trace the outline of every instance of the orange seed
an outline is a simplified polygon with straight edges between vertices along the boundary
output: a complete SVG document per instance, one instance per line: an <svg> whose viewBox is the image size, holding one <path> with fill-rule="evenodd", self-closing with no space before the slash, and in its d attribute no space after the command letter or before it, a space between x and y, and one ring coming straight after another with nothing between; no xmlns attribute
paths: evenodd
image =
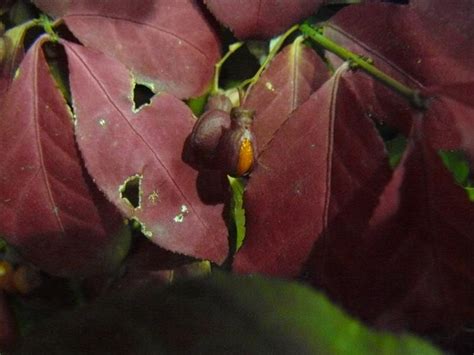
<svg viewBox="0 0 474 355"><path fill-rule="evenodd" d="M239 157L236 171L238 176L244 175L250 171L253 165L254 159L254 153L252 143L248 138L244 138L241 143L239 153Z"/></svg>

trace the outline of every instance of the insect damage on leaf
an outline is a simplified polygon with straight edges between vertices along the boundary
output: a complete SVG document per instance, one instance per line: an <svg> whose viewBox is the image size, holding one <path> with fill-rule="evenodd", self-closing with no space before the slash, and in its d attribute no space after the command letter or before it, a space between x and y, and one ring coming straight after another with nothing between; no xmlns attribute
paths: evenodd
<svg viewBox="0 0 474 355"><path fill-rule="evenodd" d="M141 84L135 82L134 84L132 101L133 99L133 112L138 112L145 105L149 105L151 102L151 100L155 94L154 93L151 88L145 85Z"/></svg>
<svg viewBox="0 0 474 355"><path fill-rule="evenodd" d="M266 89L267 89L272 92L276 91L275 90L274 86L273 85L270 81L267 81L265 84Z"/></svg>
<svg viewBox="0 0 474 355"><path fill-rule="evenodd" d="M141 186L141 183L143 176L139 174L135 174L135 175L128 177L125 181L119 188L120 197L124 202L130 206L135 209L139 209L141 205L141 197L143 193Z"/></svg>
<svg viewBox="0 0 474 355"><path fill-rule="evenodd" d="M176 215L173 219L175 223L183 223L186 215L189 213L189 210L187 206L183 204L180 208L180 213Z"/></svg>
<svg viewBox="0 0 474 355"><path fill-rule="evenodd" d="M97 121L100 126L102 127L106 127L108 123L106 119L104 118L99 118Z"/></svg>
<svg viewBox="0 0 474 355"><path fill-rule="evenodd" d="M138 225L141 232L144 236L148 238L152 238L153 236L153 232L148 229L147 228L143 222L138 218L137 217L133 217L129 220L136 222Z"/></svg>

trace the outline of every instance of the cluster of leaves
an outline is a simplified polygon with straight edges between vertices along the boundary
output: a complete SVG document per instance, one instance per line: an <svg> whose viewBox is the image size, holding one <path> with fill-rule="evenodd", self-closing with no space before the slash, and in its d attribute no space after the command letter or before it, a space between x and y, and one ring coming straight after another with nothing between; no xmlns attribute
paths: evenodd
<svg viewBox="0 0 474 355"><path fill-rule="evenodd" d="M473 8L469 1L413 0L403 6L375 0L346 7L320 25L325 38L370 61L396 82L410 88L422 98L424 107L417 107L398 94L384 78L374 78L303 36L295 35L296 26L282 38L253 79L239 84L246 89L239 104L256 112L253 130L258 146L257 166L246 182L243 200L245 215L245 241L242 204L243 182L189 167L182 158L185 142L196 120L192 111L182 100L207 95L223 43L212 15L240 40L268 40L311 15L329 11L322 0L289 1L173 1L157 0L83 1L34 0L36 8L57 20L42 17L8 29L0 41L0 148L4 156L0 163L0 234L27 261L53 276L88 277L116 270L128 253L127 266L157 281L158 276L149 270L171 269L163 250L218 264L232 261L232 271L298 279L322 289L352 313L376 326L430 332L462 326L474 318L474 208L463 186L469 183L468 161L448 151L464 151L469 160L474 157L474 106L470 94L474 88L474 43ZM293 291L249 280L237 282L227 293L262 287L264 296ZM151 241L129 251L131 236L125 218ZM191 291L176 288L142 296L145 303ZM241 295L246 315L255 312L255 295ZM138 89L146 87L155 95L144 105L137 105ZM25 40L38 24L45 29L24 52ZM187 288L228 287L220 278ZM274 325L258 324L273 333L294 325L290 322ZM203 308L195 308L197 320L209 314L210 299ZM166 342L149 346L179 346L162 333L159 338ZM224 312L208 328L217 331L223 317L234 317ZM234 256L227 236L230 223L231 244L243 245ZM289 336L288 344L316 349ZM82 327L99 320L93 315L81 321ZM155 310L158 317L169 317L165 308ZM308 306L306 312L315 312L328 306ZM266 299L283 313L292 311ZM300 333L316 332L312 323ZM192 315L190 299L182 301ZM370 341L353 338L369 347ZM214 352L226 344L215 343ZM280 44L287 45L273 57ZM457 172L456 181L447 167ZM392 153L392 146L403 147Z"/></svg>

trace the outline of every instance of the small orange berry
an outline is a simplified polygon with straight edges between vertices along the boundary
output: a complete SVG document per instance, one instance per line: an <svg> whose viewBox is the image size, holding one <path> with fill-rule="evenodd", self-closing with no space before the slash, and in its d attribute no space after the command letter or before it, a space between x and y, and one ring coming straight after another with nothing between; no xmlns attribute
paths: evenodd
<svg viewBox="0 0 474 355"><path fill-rule="evenodd" d="M251 140L247 138L243 138L240 146L238 162L236 170L237 175L242 176L249 172L252 168L254 161L254 153L253 146Z"/></svg>

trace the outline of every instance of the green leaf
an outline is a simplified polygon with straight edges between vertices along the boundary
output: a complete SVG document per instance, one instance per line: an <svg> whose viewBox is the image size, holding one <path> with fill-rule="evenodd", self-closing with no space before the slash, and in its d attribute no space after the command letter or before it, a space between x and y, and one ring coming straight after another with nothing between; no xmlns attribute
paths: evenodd
<svg viewBox="0 0 474 355"><path fill-rule="evenodd" d="M198 97L194 98L190 98L187 102L188 107L190 108L195 116L199 117L204 111L208 96L208 95L207 91L206 93Z"/></svg>
<svg viewBox="0 0 474 355"><path fill-rule="evenodd" d="M456 182L462 186L466 186L469 173L469 164L464 153L461 151L447 151L441 150L439 153L444 164L451 172Z"/></svg>
<svg viewBox="0 0 474 355"><path fill-rule="evenodd" d="M243 194L245 189L245 185L242 179L228 176L229 183L231 187L232 192L231 207L231 215L235 224L236 230L235 228L236 251L240 249L245 238L245 211L243 207Z"/></svg>
<svg viewBox="0 0 474 355"><path fill-rule="evenodd" d="M19 353L70 353L74 349L81 349L82 353L105 351L109 353L182 353L217 354L229 353L238 354L427 354L441 354L428 343L409 335L397 335L371 330L345 314L323 295L299 284L250 276L239 277L215 272L211 277L178 282L167 287L159 287L152 279L137 288L119 291L112 297L104 298L94 304L63 315L45 324L26 337Z"/></svg>
<svg viewBox="0 0 474 355"><path fill-rule="evenodd" d="M467 195L468 193L468 197L471 202L474 202L474 187L467 187L465 188Z"/></svg>
<svg viewBox="0 0 474 355"><path fill-rule="evenodd" d="M394 169L398 165L405 150L407 145L407 138L400 134L394 138L385 142L389 157L389 163L391 168Z"/></svg>

